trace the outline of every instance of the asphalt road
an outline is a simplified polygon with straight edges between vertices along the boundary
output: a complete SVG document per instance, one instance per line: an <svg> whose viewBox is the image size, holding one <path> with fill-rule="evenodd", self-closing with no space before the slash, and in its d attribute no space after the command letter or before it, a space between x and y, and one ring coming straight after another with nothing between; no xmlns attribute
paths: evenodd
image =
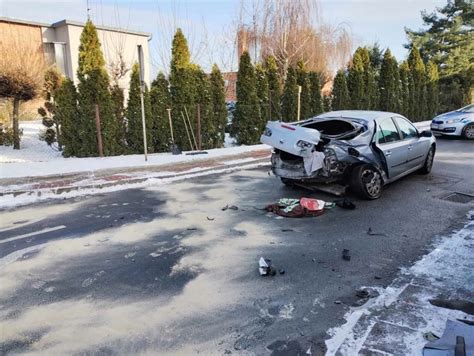
<svg viewBox="0 0 474 356"><path fill-rule="evenodd" d="M149 354L305 354L310 347L313 355L324 352L324 343L329 329L342 323L345 312L358 301L354 291L363 286L387 286L402 268L409 266L429 250L437 235L446 233L462 225L474 203L453 202L444 198L455 191L474 195L474 142L440 138L433 171L429 176L412 175L386 187L382 198L376 201L363 201L353 198L357 208L351 211L335 208L320 217L300 219L283 219L259 209L283 197L310 196L330 201L336 199L326 194L287 188L264 169L241 171L230 174L211 176L144 189L136 189L61 201L54 201L1 212L0 243L0 353L36 352L50 355L77 353L106 355L138 353ZM275 267L286 272L272 277L259 277L258 260L261 256L272 259ZM348 262L341 258L342 249L349 249L352 257ZM238 206L238 210L221 210L227 204Z"/></svg>

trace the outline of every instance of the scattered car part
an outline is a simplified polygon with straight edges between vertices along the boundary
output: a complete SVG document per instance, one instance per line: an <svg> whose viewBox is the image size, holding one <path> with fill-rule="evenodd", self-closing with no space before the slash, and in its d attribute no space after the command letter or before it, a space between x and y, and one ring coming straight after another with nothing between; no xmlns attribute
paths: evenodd
<svg viewBox="0 0 474 356"><path fill-rule="evenodd" d="M350 251L347 249L343 249L342 254L342 258L347 261L350 261L351 259Z"/></svg>

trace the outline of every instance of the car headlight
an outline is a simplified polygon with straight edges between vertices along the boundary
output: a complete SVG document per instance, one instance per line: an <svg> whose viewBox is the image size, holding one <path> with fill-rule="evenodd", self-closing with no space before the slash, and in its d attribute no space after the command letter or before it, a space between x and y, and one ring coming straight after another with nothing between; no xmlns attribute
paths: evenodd
<svg viewBox="0 0 474 356"><path fill-rule="evenodd" d="M297 146L304 149L308 149L312 147L313 145L314 144L301 140L300 140L296 143L296 147Z"/></svg>
<svg viewBox="0 0 474 356"><path fill-rule="evenodd" d="M458 118L456 119L450 119L446 121L446 124L451 124L460 122L462 119Z"/></svg>
<svg viewBox="0 0 474 356"><path fill-rule="evenodd" d="M271 129L267 127L268 128L265 128L263 135L267 136L271 136L272 134L272 133Z"/></svg>

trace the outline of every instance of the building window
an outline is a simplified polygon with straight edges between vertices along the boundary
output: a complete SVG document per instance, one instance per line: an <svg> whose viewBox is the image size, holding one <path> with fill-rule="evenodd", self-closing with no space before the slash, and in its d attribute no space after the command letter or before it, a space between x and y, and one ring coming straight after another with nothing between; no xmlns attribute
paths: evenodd
<svg viewBox="0 0 474 356"><path fill-rule="evenodd" d="M62 74L68 76L67 70L66 43L44 43L43 48L44 46L44 51L46 63L49 66L56 65Z"/></svg>

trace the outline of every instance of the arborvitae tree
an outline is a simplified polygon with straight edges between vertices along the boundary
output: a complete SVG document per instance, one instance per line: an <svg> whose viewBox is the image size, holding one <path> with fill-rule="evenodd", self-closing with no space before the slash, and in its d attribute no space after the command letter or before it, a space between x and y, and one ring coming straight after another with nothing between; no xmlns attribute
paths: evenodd
<svg viewBox="0 0 474 356"><path fill-rule="evenodd" d="M126 131L127 129L125 120L124 109L124 92L122 88L121 89L116 83L111 89L111 96L114 114L117 122L117 139L119 142L120 149L120 153L126 153L127 149L126 136Z"/></svg>
<svg viewBox="0 0 474 356"><path fill-rule="evenodd" d="M114 110L109 89L109 78L105 68L105 61L101 49L96 29L92 22L88 20L81 35L79 50L79 63L77 75L79 80L78 91L78 102L79 114L78 127L75 133L81 136L82 146L78 152L73 154L77 156L98 156L98 151L95 118L95 105L98 104L100 117L104 155L113 155L120 152L120 145L119 134L120 128L114 114Z"/></svg>
<svg viewBox="0 0 474 356"><path fill-rule="evenodd" d="M269 94L269 104L271 107L271 116L270 120L281 119L281 110L280 106L281 94L281 86L278 71L278 67L274 56L268 56L265 61L265 66L268 84Z"/></svg>
<svg viewBox="0 0 474 356"><path fill-rule="evenodd" d="M61 137L64 144L63 155L65 157L75 156L82 148L81 135L78 135L78 128L77 117L78 119L77 94L76 89L72 81L73 80L67 79L63 80L61 85L57 91L55 96L56 106L56 116L58 121L61 122Z"/></svg>
<svg viewBox="0 0 474 356"><path fill-rule="evenodd" d="M408 63L405 61L400 65L399 70L400 81L399 90L399 103L400 113L408 118L412 117L410 110L411 110L410 101L410 96L411 98L410 92L412 85L412 80Z"/></svg>
<svg viewBox="0 0 474 356"><path fill-rule="evenodd" d="M363 104L362 108L367 110L371 110L375 109L378 105L378 92L376 76L376 72L373 67L369 51L366 47L361 49L361 55L362 61L364 65L364 95L362 99Z"/></svg>
<svg viewBox="0 0 474 356"><path fill-rule="evenodd" d="M222 147L224 143L225 137L225 129L227 122L227 111L225 99L225 84L221 73L217 65L214 64L211 73L210 78L211 92L213 123L215 135L214 140L214 147Z"/></svg>
<svg viewBox="0 0 474 356"><path fill-rule="evenodd" d="M332 110L332 103L331 96L329 95L324 95L322 100L323 104L323 112L328 112ZM347 88L347 85L346 86Z"/></svg>
<svg viewBox="0 0 474 356"><path fill-rule="evenodd" d="M437 114L439 105L439 94L438 83L439 77L437 65L433 61L429 60L426 66L426 79L427 85L426 89L427 95L427 113L426 118L431 119Z"/></svg>
<svg viewBox="0 0 474 356"><path fill-rule="evenodd" d="M379 42L375 42L368 50L369 52L370 60L372 68L377 72L380 71L383 59L383 52L380 48Z"/></svg>
<svg viewBox="0 0 474 356"><path fill-rule="evenodd" d="M299 61L297 64L297 70L296 68L297 76L297 85L301 86L300 107L300 119L304 120L310 117L312 113L311 106L311 84L303 61Z"/></svg>
<svg viewBox="0 0 474 356"><path fill-rule="evenodd" d="M413 121L421 121L425 120L427 116L426 113L427 108L426 103L426 84L425 67L419 51L417 47L413 45L408 58L408 63L412 80L410 91L410 112L412 116L409 118Z"/></svg>
<svg viewBox="0 0 474 356"><path fill-rule="evenodd" d="M196 66L195 71L195 81L198 88L196 100L199 104L201 132L201 143L202 149L209 149L217 147L217 135L218 137L217 126L214 122L212 99L211 84L209 78L201 68ZM196 118L190 117L192 127L191 128L195 133ZM191 139L194 145L194 140L190 131ZM196 141L199 138L195 137Z"/></svg>
<svg viewBox="0 0 474 356"><path fill-rule="evenodd" d="M140 94L140 86L139 67L137 63L135 63L132 68L130 80L128 101L126 110L127 128L127 141L130 152L138 154L139 153L143 153L144 149L143 142L143 135L142 116ZM145 90L144 95L145 118L147 137L147 143L148 151L152 152L153 143L152 140L152 115L149 94L148 90Z"/></svg>
<svg viewBox="0 0 474 356"><path fill-rule="evenodd" d="M164 74L160 72L152 83L151 88L150 95L152 110L152 119L153 123L152 128L152 143L155 152L165 152L169 150L169 143L171 139L171 134L170 130L168 113L167 109L171 107L171 101L169 89L169 83Z"/></svg>
<svg viewBox="0 0 474 356"><path fill-rule="evenodd" d="M41 116L43 125L47 128L44 134L44 138L47 144L51 146L54 142L58 142L58 148L60 152L62 149L62 145L60 131L60 123L59 119L56 115L56 106L55 99L56 93L60 86L63 78L61 74L55 66L47 70L45 74L43 86L43 98L45 99L44 106L39 108L38 112Z"/></svg>
<svg viewBox="0 0 474 356"><path fill-rule="evenodd" d="M400 108L400 82L398 66L396 59L392 55L389 49L387 49L384 54L381 66L379 81L379 109L383 111L399 112Z"/></svg>
<svg viewBox="0 0 474 356"><path fill-rule="evenodd" d="M256 91L256 80L255 71L249 55L245 50L240 59L236 88L237 94L237 100L233 124L234 127L232 131L235 133L237 143L242 144L258 144L261 133L261 119L258 95Z"/></svg>
<svg viewBox="0 0 474 356"><path fill-rule="evenodd" d="M292 67L288 68L288 69L284 87L283 91L281 109L282 116L282 120L288 122L297 121L297 112L298 88L296 70Z"/></svg>
<svg viewBox="0 0 474 356"><path fill-rule="evenodd" d="M315 72L310 72L309 77L311 89L311 116L315 116L323 112L324 110L323 106L323 102L321 92L321 82L319 73Z"/></svg>
<svg viewBox="0 0 474 356"><path fill-rule="evenodd" d="M172 122L175 135L175 141L183 150L187 150L191 149L186 131L185 121L183 119L183 114L186 118L186 110L191 120L195 115L195 108L196 104L195 100L197 91L195 80L195 68L190 60L190 54L187 41L181 29L178 28L173 39L172 46L172 55L170 69L170 88L172 107Z"/></svg>
<svg viewBox="0 0 474 356"><path fill-rule="evenodd" d="M269 89L268 82L266 74L265 69L261 63L255 65L256 80L257 94L259 98L260 107L260 111L262 122L270 121L269 114ZM264 128L262 126L262 131Z"/></svg>
<svg viewBox="0 0 474 356"><path fill-rule="evenodd" d="M352 61L348 71L347 85L350 95L350 107L353 109L365 109L365 94L364 62L362 56L363 49L360 46L355 52L353 56ZM340 108L339 104L343 102L334 103L334 97L333 100L333 108ZM341 80L341 76L339 76L339 80ZM335 78L338 78L337 74Z"/></svg>
<svg viewBox="0 0 474 356"><path fill-rule="evenodd" d="M342 110L349 109L351 106L346 78L346 74L345 74L344 70L339 70L336 75L334 80L332 92L332 97L331 102L332 110Z"/></svg>

